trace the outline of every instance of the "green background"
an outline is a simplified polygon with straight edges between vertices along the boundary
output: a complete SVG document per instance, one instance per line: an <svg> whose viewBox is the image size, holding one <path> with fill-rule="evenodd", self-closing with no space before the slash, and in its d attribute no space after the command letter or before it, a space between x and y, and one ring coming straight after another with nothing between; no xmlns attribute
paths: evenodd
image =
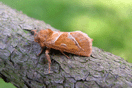
<svg viewBox="0 0 132 88"><path fill-rule="evenodd" d="M53 27L58 29L62 31L78 31L76 30L82 31L86 33L92 38L94 39L93 44L93 46L95 46L122 57L127 61L132 63L132 58L131 60L132 55L131 53L132 47L132 43L131 45L132 39L132 0L1 0L2 2L19 11L21 11L29 16L37 19L42 20L49 24ZM0 85L4 85L0 79ZM9 88L13 88L9 83ZM2 88L6 88L7 84L6 83L5 87L0 87Z"/></svg>

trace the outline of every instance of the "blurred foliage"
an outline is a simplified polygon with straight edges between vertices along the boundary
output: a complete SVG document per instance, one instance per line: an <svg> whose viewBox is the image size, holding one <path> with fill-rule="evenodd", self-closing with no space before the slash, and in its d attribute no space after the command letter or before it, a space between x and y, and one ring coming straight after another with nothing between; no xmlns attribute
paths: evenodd
<svg viewBox="0 0 132 88"><path fill-rule="evenodd" d="M3 79L0 79L0 88L16 88L13 84L9 83L5 83Z"/></svg>
<svg viewBox="0 0 132 88"><path fill-rule="evenodd" d="M93 46L95 46L122 57L127 61L132 63L132 58L131 60L132 54L131 55L132 45L132 18L132 0L68 0L20 0L0 0L4 3L10 6L11 7L23 12L29 16L37 19L42 20L49 24L55 28L59 29L62 31L75 31L79 30L84 32L88 34L90 37L94 39L93 44Z"/></svg>

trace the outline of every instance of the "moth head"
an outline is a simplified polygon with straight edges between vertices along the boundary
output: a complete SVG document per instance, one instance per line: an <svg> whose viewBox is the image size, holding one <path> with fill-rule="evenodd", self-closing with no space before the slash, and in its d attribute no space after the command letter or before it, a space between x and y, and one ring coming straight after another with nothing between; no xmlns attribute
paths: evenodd
<svg viewBox="0 0 132 88"><path fill-rule="evenodd" d="M44 30L40 30L37 34L36 30L32 30L34 31L34 41L39 43L43 43L47 40L46 39L50 37L50 35L54 32L50 29L46 29Z"/></svg>
<svg viewBox="0 0 132 88"><path fill-rule="evenodd" d="M38 35L37 30L32 30L31 32L34 36L34 40L35 42L39 42L40 39L39 39Z"/></svg>

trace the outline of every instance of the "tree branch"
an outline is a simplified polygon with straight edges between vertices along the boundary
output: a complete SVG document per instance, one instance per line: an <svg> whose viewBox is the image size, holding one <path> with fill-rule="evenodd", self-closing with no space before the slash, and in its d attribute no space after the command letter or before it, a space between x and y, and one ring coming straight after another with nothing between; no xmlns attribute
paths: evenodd
<svg viewBox="0 0 132 88"><path fill-rule="evenodd" d="M41 56L37 57L37 55L41 50L39 44L35 43L34 40L33 36L28 32L22 29L33 29L35 28L40 29L44 29L49 28L53 30L57 30L50 26L51 25L46 24L42 21L37 20L29 17L25 15L21 12L19 12L1 3L0 4L0 77L4 79L6 82L10 82L14 84L16 87L23 88L52 88L57 87L61 88L65 87L70 88L81 88L79 87L88 88L97 88L101 87L110 88L128 88L132 87L132 64L127 62L123 59L120 57L104 51L96 47L93 47L93 49L91 57L82 57L69 54L70 59L68 59L63 55L59 52L54 50L50 53L52 61L51 66L51 73L48 73L48 63L43 63L47 61L45 57L44 52Z"/></svg>

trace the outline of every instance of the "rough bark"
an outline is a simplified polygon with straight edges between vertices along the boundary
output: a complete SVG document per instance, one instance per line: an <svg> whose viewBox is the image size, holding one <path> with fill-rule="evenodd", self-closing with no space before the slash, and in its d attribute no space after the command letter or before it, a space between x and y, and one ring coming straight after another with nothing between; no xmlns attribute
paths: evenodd
<svg viewBox="0 0 132 88"><path fill-rule="evenodd" d="M19 12L7 6L0 3L0 77L4 79L6 82L10 82L19 88L55 88L53 87L62 88L115 88L128 88L132 87L132 64L127 62L122 58L120 57L104 51L96 47L93 47L92 53L91 57L82 57L70 54L68 54L71 59L68 59L59 52L54 50L53 49L50 55L51 55L52 62L51 67L51 73L48 73L48 63L45 63L46 61L45 55L43 54L37 58L37 54L41 51L39 44L35 43L31 34L23 29L33 29L35 28L40 29L51 28L52 30L56 30L50 26L51 25L46 24L42 21L39 21L35 19L29 17L25 15L21 12Z"/></svg>

